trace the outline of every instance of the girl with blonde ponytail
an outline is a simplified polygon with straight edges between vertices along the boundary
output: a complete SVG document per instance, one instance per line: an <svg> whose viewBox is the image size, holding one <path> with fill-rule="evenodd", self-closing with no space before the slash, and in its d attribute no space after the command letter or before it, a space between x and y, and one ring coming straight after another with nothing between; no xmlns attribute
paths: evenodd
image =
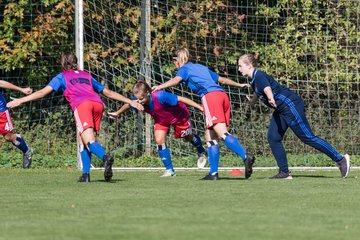
<svg viewBox="0 0 360 240"><path fill-rule="evenodd" d="M230 104L228 95L227 95L219 84L231 85L239 88L248 87L248 84L241 84L224 77L222 77L217 74L204 65L193 63L189 61L190 55L187 48L181 48L176 53L176 57L174 57L174 64L178 70L175 77L168 81L158 86L154 86L151 90L155 91L178 85L179 83L183 83L201 97L202 105L204 112L207 128L205 132L205 136L207 143L208 149L207 149L210 168L210 173L201 179L206 180L218 180L218 168L220 152L217 140L221 138L227 147L239 156L240 156L244 163L245 167L245 177L248 178L252 175L252 169L255 159L253 155L247 153L237 138L228 132L228 127L230 123Z"/></svg>
<svg viewBox="0 0 360 240"><path fill-rule="evenodd" d="M249 77L251 86L254 91L254 95L250 100L251 105L258 99L262 100L267 106L274 109L268 131L268 141L273 154L279 168L279 173L272 177L274 179L293 179L288 168L288 162L282 141L286 131L289 127L300 140L306 144L311 146L324 153L338 164L342 178L347 177L350 167L350 157L347 153L343 156L338 153L329 143L315 135L313 133L305 114L304 103L300 96L291 90L275 81L274 78L257 68L259 58L259 54L245 54L240 57L238 62L239 70L244 77Z"/></svg>

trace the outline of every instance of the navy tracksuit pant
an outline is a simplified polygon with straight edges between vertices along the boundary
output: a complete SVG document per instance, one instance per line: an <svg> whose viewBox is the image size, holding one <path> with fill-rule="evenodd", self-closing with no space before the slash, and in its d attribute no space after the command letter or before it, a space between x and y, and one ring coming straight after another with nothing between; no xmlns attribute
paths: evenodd
<svg viewBox="0 0 360 240"><path fill-rule="evenodd" d="M311 146L324 153L336 162L342 160L343 156L341 155L327 142L313 134L305 114L304 105L303 101L300 96L294 100L291 100L283 95L277 94L275 98L283 102L278 106L280 110L276 109L273 114L270 123L268 131L268 140L272 152L275 158L280 171L287 173L288 171L288 162L285 150L282 141L285 133L288 128L290 128L300 140L306 144Z"/></svg>

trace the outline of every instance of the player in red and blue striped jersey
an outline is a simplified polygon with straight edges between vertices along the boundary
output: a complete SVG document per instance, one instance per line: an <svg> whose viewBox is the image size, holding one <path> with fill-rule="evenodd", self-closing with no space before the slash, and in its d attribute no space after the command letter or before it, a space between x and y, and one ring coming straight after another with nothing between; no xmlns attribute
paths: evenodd
<svg viewBox="0 0 360 240"><path fill-rule="evenodd" d="M151 89L147 83L143 81L138 81L133 88L134 97L144 106L144 111L152 116L154 120L154 135L157 146L158 153L166 169L162 177L166 177L175 176L175 172L172 164L170 152L166 144L166 138L170 130L171 126L174 128L174 138L182 138L191 143L197 149L198 155L198 167L201 168L205 167L206 161L205 151L200 138L193 130L191 126L189 112L185 104L196 108L202 111L202 107L198 104L191 100L162 90L151 93ZM112 117L116 117L131 108L129 104L126 104L117 111L108 113Z"/></svg>
<svg viewBox="0 0 360 240"><path fill-rule="evenodd" d="M208 147L208 156L210 167L210 173L203 178L205 180L218 180L218 166L220 153L217 141L218 138L222 138L226 146L243 159L245 167L245 177L248 178L252 175L252 166L256 158L252 155L247 153L237 138L229 133L227 129L230 123L230 103L228 95L224 91L222 87L218 83L229 85L241 88L250 86L247 84L240 84L229 79L220 76L205 66L200 64L195 64L189 61L189 51L185 48L184 48L177 51L174 60L175 65L178 70L176 76L170 80L158 86L152 88L154 91L174 86L180 83L186 84L189 88L201 97L203 110L205 116L207 129L205 135Z"/></svg>
<svg viewBox="0 0 360 240"><path fill-rule="evenodd" d="M0 92L0 133L6 141L10 142L17 148L22 151L23 155L23 161L22 168L29 168L32 162L32 150L27 144L20 134L13 133L14 126L11 118L10 114L6 105L7 104L5 96ZM15 90L27 95L32 93L32 88L22 88L15 85L9 82L0 79L0 89L6 89Z"/></svg>
<svg viewBox="0 0 360 240"><path fill-rule="evenodd" d="M90 175L91 155L94 154L99 158L103 160L105 169L104 174L105 181L111 181L113 175L112 170L113 158L108 154L100 143L95 140L95 133L99 131L104 105L98 93L101 93L107 97L130 104L133 107L143 111L142 105L106 88L91 76L88 72L82 71L78 69L77 60L76 56L72 53L67 52L62 54L61 61L63 72L54 77L46 87L30 95L13 101L8 103L9 108L15 107L23 103L44 97L54 91L62 90L64 96L69 103L74 113L74 117L81 141L80 150L83 168L83 173L79 180L81 182L90 182Z"/></svg>

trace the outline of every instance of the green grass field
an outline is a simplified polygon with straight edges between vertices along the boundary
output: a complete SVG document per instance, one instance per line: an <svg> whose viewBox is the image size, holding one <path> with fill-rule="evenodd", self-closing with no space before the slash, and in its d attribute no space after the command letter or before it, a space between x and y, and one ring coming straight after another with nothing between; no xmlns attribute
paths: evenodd
<svg viewBox="0 0 360 240"><path fill-rule="evenodd" d="M198 239L277 239L347 239L360 239L360 211L359 204L360 196L360 171L352 171L348 179L340 179L338 171L308 172L293 172L294 180L271 180L267 178L275 172L255 172L251 179L245 180L241 177L229 177L227 172L220 172L221 181L199 181L205 172L194 171L188 172L177 171L178 176L171 178L160 178L161 172L115 172L113 183L102 182L102 171L92 171L92 182L88 184L78 183L77 179L80 174L79 170L9 169L0 169L0 236L0 240L24 239L28 240L71 239L101 240L106 239L142 239L146 240L177 239L191 240Z"/></svg>

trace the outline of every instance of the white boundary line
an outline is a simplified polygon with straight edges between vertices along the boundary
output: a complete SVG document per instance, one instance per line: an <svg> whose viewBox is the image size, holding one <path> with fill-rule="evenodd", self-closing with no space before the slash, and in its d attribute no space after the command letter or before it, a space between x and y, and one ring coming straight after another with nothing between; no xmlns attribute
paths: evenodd
<svg viewBox="0 0 360 240"><path fill-rule="evenodd" d="M113 171L161 171L165 169L162 167L112 167ZM290 172L291 171L329 171L338 170L338 167L289 167ZM205 168L201 169L193 167L194 168L175 167L174 169L177 171L196 171L194 170L203 171L209 171L209 168ZM256 171L263 171L276 170L279 168L277 167L254 167L253 170ZM245 169L242 167L219 167L220 172L221 171L230 171L234 169L238 169L243 170ZM349 168L352 170L360 170L360 167L356 166L352 167ZM104 168L97 168L93 167L90 169L95 170L104 170Z"/></svg>

